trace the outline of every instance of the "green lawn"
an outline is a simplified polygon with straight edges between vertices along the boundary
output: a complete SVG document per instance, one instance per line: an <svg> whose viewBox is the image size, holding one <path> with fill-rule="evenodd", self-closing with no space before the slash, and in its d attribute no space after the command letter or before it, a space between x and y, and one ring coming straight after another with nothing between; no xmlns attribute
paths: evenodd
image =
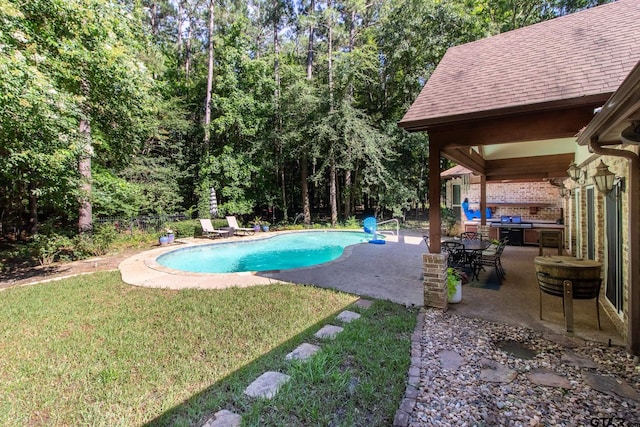
<svg viewBox="0 0 640 427"><path fill-rule="evenodd" d="M389 425L404 393L410 350L410 335L415 326L415 311L394 304L378 302L367 311L349 307L357 298L348 294L308 286L278 285L210 291L196 290L174 291L131 287L121 282L117 272L76 277L53 283L10 289L0 293L0 425L139 425L147 423L162 425L198 425L220 409L228 409L243 415L243 425ZM251 399L242 393L248 384L268 369L291 374L292 379L273 400L267 402ZM360 312L364 317L348 325L335 341L319 343L312 335L324 324L337 322L333 316L346 308ZM307 362L287 362L283 356L304 341L319 344L324 349Z"/></svg>

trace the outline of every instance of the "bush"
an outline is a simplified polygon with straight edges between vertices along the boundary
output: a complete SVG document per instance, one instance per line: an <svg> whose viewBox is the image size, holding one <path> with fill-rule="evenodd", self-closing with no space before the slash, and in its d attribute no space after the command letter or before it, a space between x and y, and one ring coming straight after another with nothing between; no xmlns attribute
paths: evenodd
<svg viewBox="0 0 640 427"><path fill-rule="evenodd" d="M455 213L453 209L445 207L441 207L441 221L442 225L446 228L448 233L450 232L453 227L456 223L457 219Z"/></svg>
<svg viewBox="0 0 640 427"><path fill-rule="evenodd" d="M186 220L188 221L183 221L171 223L169 227L175 232L176 237L191 237L195 235L195 230L199 229L200 225L198 221L194 220Z"/></svg>
<svg viewBox="0 0 640 427"><path fill-rule="evenodd" d="M360 224L358 220L357 220L355 216L349 216L345 222L345 227L348 228L360 228Z"/></svg>
<svg viewBox="0 0 640 427"><path fill-rule="evenodd" d="M48 265L55 261L64 251L71 251L74 245L71 239L66 236L56 233L44 234L38 233L33 236L30 245L30 249L32 256L39 260L41 265Z"/></svg>

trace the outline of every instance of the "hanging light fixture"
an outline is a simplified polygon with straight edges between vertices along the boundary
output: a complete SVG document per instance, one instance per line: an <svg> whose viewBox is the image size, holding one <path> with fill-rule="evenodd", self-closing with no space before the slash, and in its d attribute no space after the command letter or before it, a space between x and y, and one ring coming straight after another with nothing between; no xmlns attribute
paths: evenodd
<svg viewBox="0 0 640 427"><path fill-rule="evenodd" d="M559 192L561 198L564 198L571 197L572 193L571 189L566 188L566 187L563 186L558 188Z"/></svg>
<svg viewBox="0 0 640 427"><path fill-rule="evenodd" d="M567 170L567 172L570 178L575 182L580 182L580 181L582 177L582 173L581 169L577 166L575 162L572 162Z"/></svg>
<svg viewBox="0 0 640 427"><path fill-rule="evenodd" d="M622 131L620 137L623 142L629 144L636 144L634 145L640 144L640 121L634 121L633 123Z"/></svg>
<svg viewBox="0 0 640 427"><path fill-rule="evenodd" d="M615 174L611 172L606 164L601 160L599 164L596 169L596 173L593 175L593 180L599 192L606 195L610 193L613 188L615 180Z"/></svg>

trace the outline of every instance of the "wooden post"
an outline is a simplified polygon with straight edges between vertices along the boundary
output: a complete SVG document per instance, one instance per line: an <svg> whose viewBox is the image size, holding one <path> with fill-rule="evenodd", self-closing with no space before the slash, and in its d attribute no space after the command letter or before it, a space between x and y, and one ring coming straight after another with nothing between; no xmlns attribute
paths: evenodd
<svg viewBox="0 0 640 427"><path fill-rule="evenodd" d="M565 316L566 328L567 332L573 332L573 286L571 280L566 280L563 282L564 292L564 296Z"/></svg>
<svg viewBox="0 0 640 427"><path fill-rule="evenodd" d="M429 215L430 241L429 248L432 253L440 253L441 247L440 243L441 237L441 225L440 202L441 191L440 190L440 146L434 141L430 141L429 146Z"/></svg>

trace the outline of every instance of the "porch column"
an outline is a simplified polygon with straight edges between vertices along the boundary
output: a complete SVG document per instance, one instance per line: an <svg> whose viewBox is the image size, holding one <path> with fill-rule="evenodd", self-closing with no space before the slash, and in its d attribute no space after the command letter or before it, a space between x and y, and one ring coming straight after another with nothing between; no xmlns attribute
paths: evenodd
<svg viewBox="0 0 640 427"><path fill-rule="evenodd" d="M440 253L441 249L441 224L440 201L441 196L440 181L440 145L434 141L430 140L429 145L429 232L429 245L431 253Z"/></svg>

